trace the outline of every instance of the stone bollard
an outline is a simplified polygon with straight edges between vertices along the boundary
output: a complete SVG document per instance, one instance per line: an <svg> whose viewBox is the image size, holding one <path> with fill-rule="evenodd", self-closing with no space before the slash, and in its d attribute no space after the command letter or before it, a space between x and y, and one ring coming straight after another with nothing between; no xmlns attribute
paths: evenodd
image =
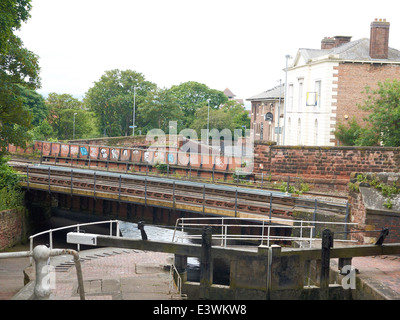
<svg viewBox="0 0 400 320"><path fill-rule="evenodd" d="M35 261L36 277L34 291L34 296L35 300L48 300L51 292L50 287L48 261L50 254L51 250L47 247L43 245L39 245L34 248L33 253L33 257Z"/></svg>

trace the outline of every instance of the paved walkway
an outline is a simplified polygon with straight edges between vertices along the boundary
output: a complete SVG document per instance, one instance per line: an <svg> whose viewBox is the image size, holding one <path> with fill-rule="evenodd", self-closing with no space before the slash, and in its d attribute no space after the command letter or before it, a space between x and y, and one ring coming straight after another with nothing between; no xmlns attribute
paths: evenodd
<svg viewBox="0 0 400 320"><path fill-rule="evenodd" d="M101 248L82 251L80 253L86 300L182 300L176 288L171 282L170 271L165 267L171 264L171 258L170 254L149 252L137 250L113 248ZM51 257L51 264L55 269L55 285L51 292L50 299L55 300L80 300L78 288L76 270L71 255ZM32 291L33 286L27 286L16 295L14 299L25 299L27 295L26 291ZM34 270L32 266L25 270L30 276L34 278ZM3 298L10 299L10 294ZM5 279L0 278L0 284Z"/></svg>
<svg viewBox="0 0 400 320"><path fill-rule="evenodd" d="M79 256L83 259L82 266L86 298L88 300L177 300L181 299L175 288L170 286L170 280L169 271L164 270L164 266L171 264L171 256L167 254L115 248L100 248L96 249L81 251ZM360 279L364 290L378 299L400 300L400 256L378 256L372 257L353 258L353 265L361 272L356 276ZM52 290L51 299L60 300L78 300L79 296L77 288L76 271L71 256L52 257L52 264L56 269L56 288ZM26 258L18 258L14 259L0 259L0 300L10 300L23 286L24 275L23 271L30 261Z"/></svg>

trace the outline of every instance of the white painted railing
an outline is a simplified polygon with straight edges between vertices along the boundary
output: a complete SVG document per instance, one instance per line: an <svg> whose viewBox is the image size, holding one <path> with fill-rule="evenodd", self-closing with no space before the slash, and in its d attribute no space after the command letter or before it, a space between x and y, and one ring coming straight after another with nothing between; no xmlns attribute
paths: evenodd
<svg viewBox="0 0 400 320"><path fill-rule="evenodd" d="M297 241L300 247L304 247L308 244L311 249L314 240L322 240L313 236L316 224L339 225L354 225L357 223L333 222L317 221L295 220L276 218L255 219L216 217L206 217L202 218L181 218L177 219L173 236L172 242L177 242L184 239L190 239L197 240L201 239L201 235L190 233L190 229L198 229L205 226L209 226L214 227L213 240L220 240L220 246L226 247L229 241L247 241L258 242L262 245L270 246L271 242L278 241ZM272 230L276 229L300 229L299 236L295 236L273 235ZM258 229L261 231L245 235L231 232L232 228L247 228L250 230ZM177 235L176 230L182 230L181 235ZM337 241L345 241L354 242L351 240L346 240L334 239ZM255 224L249 224L249 221L258 222ZM220 233L214 231L220 229Z"/></svg>

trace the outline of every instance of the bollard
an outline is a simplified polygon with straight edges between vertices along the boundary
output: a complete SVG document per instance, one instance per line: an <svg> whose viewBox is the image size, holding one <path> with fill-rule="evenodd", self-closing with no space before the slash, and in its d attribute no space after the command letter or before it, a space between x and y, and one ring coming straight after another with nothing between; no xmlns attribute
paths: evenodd
<svg viewBox="0 0 400 320"><path fill-rule="evenodd" d="M145 222L143 221L139 221L138 224L138 229L140 230L141 234L142 240L148 240L148 238L146 233L144 229Z"/></svg>
<svg viewBox="0 0 400 320"><path fill-rule="evenodd" d="M33 257L35 261L36 277L34 291L35 300L48 300L51 292L48 271L48 260L50 256L50 249L43 245L39 245L34 248L33 253Z"/></svg>

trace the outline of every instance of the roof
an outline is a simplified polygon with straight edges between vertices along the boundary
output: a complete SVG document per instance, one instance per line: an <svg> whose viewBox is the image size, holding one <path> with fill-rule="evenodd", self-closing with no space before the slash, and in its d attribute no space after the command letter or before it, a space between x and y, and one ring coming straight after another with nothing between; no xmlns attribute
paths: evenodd
<svg viewBox="0 0 400 320"><path fill-rule="evenodd" d="M235 97L235 96L230 89L226 88L223 93L228 97L233 97L231 98Z"/></svg>
<svg viewBox="0 0 400 320"><path fill-rule="evenodd" d="M279 99L279 95L283 100L284 96L284 84L280 84L282 85L278 86L266 91L264 91L258 94L247 99L246 98L247 101L258 100L275 100Z"/></svg>
<svg viewBox="0 0 400 320"><path fill-rule="evenodd" d="M306 62L322 57L335 55L334 59L356 61L372 61L370 62L379 61L396 62L400 63L400 51L396 49L389 47L388 50L388 59L375 59L371 58L369 54L370 40L367 38L363 38L358 40L349 42L332 49L307 49L303 48L299 49L298 54L300 54Z"/></svg>

